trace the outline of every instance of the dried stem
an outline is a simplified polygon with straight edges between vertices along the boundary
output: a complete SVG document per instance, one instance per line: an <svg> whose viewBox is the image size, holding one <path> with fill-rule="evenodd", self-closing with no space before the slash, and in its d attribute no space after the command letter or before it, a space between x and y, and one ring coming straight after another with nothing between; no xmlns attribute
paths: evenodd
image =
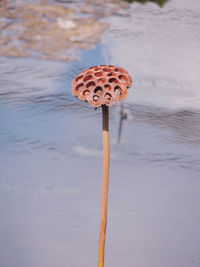
<svg viewBox="0 0 200 267"><path fill-rule="evenodd" d="M109 160L110 156L109 147L109 111L108 106L103 105L102 108L102 126L103 130L102 134L103 140L103 168L102 185L101 206L101 220L100 227L99 246L99 250L98 267L103 267L104 265L104 257L105 243L106 235L107 215L107 211L108 195L109 175Z"/></svg>

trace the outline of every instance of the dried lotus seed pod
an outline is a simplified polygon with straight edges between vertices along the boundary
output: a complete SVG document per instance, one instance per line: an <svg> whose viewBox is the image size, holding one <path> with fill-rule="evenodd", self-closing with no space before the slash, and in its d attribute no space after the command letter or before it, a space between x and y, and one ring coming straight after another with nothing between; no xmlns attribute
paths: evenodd
<svg viewBox="0 0 200 267"><path fill-rule="evenodd" d="M132 80L127 71L123 68L111 65L98 65L84 70L73 79L72 84L72 91L73 95L84 101L88 102L95 107L99 107L103 105L110 106L114 105L117 102L126 98L128 93L128 89L132 84Z"/></svg>

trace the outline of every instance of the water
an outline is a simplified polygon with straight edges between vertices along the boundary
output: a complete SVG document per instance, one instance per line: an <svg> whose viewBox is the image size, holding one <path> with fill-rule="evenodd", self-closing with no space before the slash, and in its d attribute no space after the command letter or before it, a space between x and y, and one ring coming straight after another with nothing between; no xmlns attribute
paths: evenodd
<svg viewBox="0 0 200 267"><path fill-rule="evenodd" d="M134 3L127 9L122 9L118 14L106 17L102 21L110 24L109 28L103 35L100 43L93 49L81 52L81 60L76 62L44 61L32 58L17 58L0 57L0 185L0 267L96 266L97 262L101 183L101 110L96 111L86 103L83 103L71 95L71 79L85 67L100 64L118 64L128 69L134 79L134 87L130 89L128 98L124 103L124 111L127 115L127 120L123 121L121 141L117 146L117 136L120 118L120 104L110 108L111 161L108 224L106 246L106 266L173 267L200 266L200 236L199 232L200 214L199 180L200 174L200 108L198 67L200 62L199 44L200 40L200 5L198 0L187 1L171 0L161 9L153 3L141 5Z"/></svg>

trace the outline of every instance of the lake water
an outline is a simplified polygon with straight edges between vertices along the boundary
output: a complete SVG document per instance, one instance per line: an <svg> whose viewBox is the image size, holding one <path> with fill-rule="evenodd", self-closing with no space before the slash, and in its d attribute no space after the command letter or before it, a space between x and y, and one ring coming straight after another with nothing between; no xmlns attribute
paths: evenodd
<svg viewBox="0 0 200 267"><path fill-rule="evenodd" d="M97 266L98 238L100 215L101 175L102 171L101 110L95 110L86 103L81 102L71 94L71 80L84 68L100 64L115 64L126 68L133 78L133 87L129 89L129 94L123 105L126 118L123 122L120 144L117 143L120 115L120 103L110 109L110 128L111 150L108 221L105 266L125 267L179 267L200 266L200 190L200 77L199 73L200 59L200 1L171 0L162 8L152 3L142 5L135 3L114 13L103 17L100 21L109 25L101 37L100 42L88 50L81 50L79 61L67 61L40 60L33 57L11 58L13 57L0 56L0 224L0 267L53 267L57 266L82 267Z"/></svg>

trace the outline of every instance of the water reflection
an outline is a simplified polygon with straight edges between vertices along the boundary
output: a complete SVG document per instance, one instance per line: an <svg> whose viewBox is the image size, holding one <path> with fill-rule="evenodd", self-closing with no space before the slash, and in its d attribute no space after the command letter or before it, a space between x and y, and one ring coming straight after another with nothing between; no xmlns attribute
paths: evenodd
<svg viewBox="0 0 200 267"><path fill-rule="evenodd" d="M0 11L2 15L0 29L0 54L2 55L14 57L23 57L32 56L40 59L57 60L61 60L65 61L72 60L76 60L80 58L80 49L92 49L100 40L101 35L108 26L107 24L100 21L101 18L120 11L123 5L119 2L112 5L103 1L89 1L89 3L86 1L49 1L35 0L28 3L25 1L15 1L9 0L0 3Z"/></svg>
<svg viewBox="0 0 200 267"><path fill-rule="evenodd" d="M127 114L124 110L123 102L121 102L120 105L120 118L119 125L118 134L117 143L120 144L121 137L122 133L123 121L127 119Z"/></svg>
<svg viewBox="0 0 200 267"><path fill-rule="evenodd" d="M137 2L144 4L144 3L151 2L157 3L158 5L162 7L162 5L163 7L165 3L169 1L170 0L123 0L130 3Z"/></svg>
<svg viewBox="0 0 200 267"><path fill-rule="evenodd" d="M130 106L130 104L128 108L135 120L143 123L147 123L154 126L172 131L174 135L174 142L185 142L190 145L195 147L196 146L200 146L200 137L199 133L200 129L200 110L177 110L155 109L151 107L145 106Z"/></svg>
<svg viewBox="0 0 200 267"><path fill-rule="evenodd" d="M144 6L133 4L127 12L127 17L121 17L116 16L105 20L112 24L110 28L103 37L103 41L105 46L105 56L108 62L112 60L113 64L125 66L131 74L134 80L134 84L137 90L133 89L129 91L129 98L126 100L134 104L140 104L156 106L160 108L181 109L200 109L200 94L198 88L200 81L198 73L198 68L200 59L199 48L200 22L198 13L199 2L193 1L197 4L187 8L183 3L183 7L177 8L172 0L169 2L164 9L158 9L158 7L150 5Z"/></svg>

